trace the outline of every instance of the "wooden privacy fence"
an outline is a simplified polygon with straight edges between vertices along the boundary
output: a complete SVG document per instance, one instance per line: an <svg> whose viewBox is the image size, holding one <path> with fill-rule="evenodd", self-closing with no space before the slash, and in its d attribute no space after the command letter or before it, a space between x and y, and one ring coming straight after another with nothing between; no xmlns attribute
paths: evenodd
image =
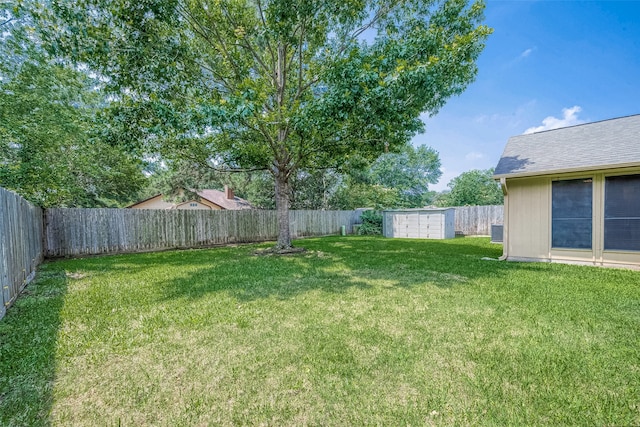
<svg viewBox="0 0 640 427"><path fill-rule="evenodd" d="M504 210L502 205L490 205L488 206L475 206L455 207L455 229L456 233L460 232L464 235L491 235L491 224L503 224L503 220Z"/></svg>
<svg viewBox="0 0 640 427"><path fill-rule="evenodd" d="M0 319L4 317L7 307L11 305L20 292L34 276L36 268L43 258L43 249L42 238L43 232L42 209L34 206L13 192L0 188L0 303Z"/></svg>
<svg viewBox="0 0 640 427"><path fill-rule="evenodd" d="M174 248L198 247L232 243L257 242L277 239L277 215L275 211L259 210L216 211L202 210L172 210L55 208L46 210L45 221L45 244L47 257L71 256L160 250ZM291 237L319 236L339 233L343 224L349 233L355 224L359 222L361 211L290 211Z"/></svg>
<svg viewBox="0 0 640 427"><path fill-rule="evenodd" d="M256 210L226 211L184 210L102 209L59 208L43 210L30 204L15 193L0 188L0 313L0 319L20 292L33 277L37 266L44 257L72 256L161 250L165 249L199 247L233 243L269 241L277 239L277 215L276 211ZM360 222L361 210L351 211L289 211L292 237L321 236L339 233L344 225L347 233L351 233L354 225ZM503 206L470 206L455 208L455 230L465 235L491 235L491 224L503 224Z"/></svg>

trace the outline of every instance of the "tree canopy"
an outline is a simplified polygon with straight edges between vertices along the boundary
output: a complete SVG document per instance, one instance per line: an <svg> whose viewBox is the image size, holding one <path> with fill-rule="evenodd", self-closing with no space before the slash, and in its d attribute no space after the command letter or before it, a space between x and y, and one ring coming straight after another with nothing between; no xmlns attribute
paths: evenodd
<svg viewBox="0 0 640 427"><path fill-rule="evenodd" d="M500 186L493 178L494 168L484 170L473 170L465 172L451 180L448 186L452 191L446 193L439 199L438 204L442 206L488 205L499 205L503 203L504 199Z"/></svg>
<svg viewBox="0 0 640 427"><path fill-rule="evenodd" d="M105 143L100 137L99 111L105 99L96 86L96 82L87 75L52 57L43 50L39 34L34 30L32 17L15 4L4 3L5 8L0 11L3 32L0 53L3 58L0 67L0 186L13 190L39 206L113 206L130 200L143 183L141 162L125 155L118 149Z"/></svg>
<svg viewBox="0 0 640 427"><path fill-rule="evenodd" d="M398 153L383 153L371 163L363 159L355 159L343 169L346 173L332 200L334 206L344 209L351 209L361 207L372 207L377 209L406 207L410 208L421 207L430 203L433 192L429 192L429 184L436 183L441 174L439 154L434 150L423 145L416 148L407 143Z"/></svg>
<svg viewBox="0 0 640 427"><path fill-rule="evenodd" d="M53 46L98 73L121 103L113 112L120 129L114 134L128 142L142 142L141 151L200 162L211 167L268 171L274 178L279 227L278 247L285 248L291 245L288 220L291 181L296 172L338 165L355 153L374 159L386 150L394 151L422 129L421 113L435 114L451 96L461 93L476 75L476 61L491 30L482 24L483 3L464 0L209 0L81 0L73 2L54 1L55 16L42 20Z"/></svg>
<svg viewBox="0 0 640 427"><path fill-rule="evenodd" d="M371 167L371 178L373 183L389 188L398 189L402 207L419 207L424 205L429 194L429 185L437 182L442 173L440 169L441 165L438 153L433 149L424 145L415 148L409 145L398 153L385 153L376 160Z"/></svg>

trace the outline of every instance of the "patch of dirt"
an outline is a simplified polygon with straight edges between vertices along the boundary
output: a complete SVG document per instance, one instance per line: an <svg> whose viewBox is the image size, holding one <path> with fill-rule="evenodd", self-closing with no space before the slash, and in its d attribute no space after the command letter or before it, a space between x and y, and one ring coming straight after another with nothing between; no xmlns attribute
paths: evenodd
<svg viewBox="0 0 640 427"><path fill-rule="evenodd" d="M257 250L253 254L257 256L280 255L293 255L307 252L305 248L295 247L290 247L288 248L272 248Z"/></svg>
<svg viewBox="0 0 640 427"><path fill-rule="evenodd" d="M86 273L78 272L74 272L72 273L66 273L67 277L74 279L81 279L87 277L87 275Z"/></svg>

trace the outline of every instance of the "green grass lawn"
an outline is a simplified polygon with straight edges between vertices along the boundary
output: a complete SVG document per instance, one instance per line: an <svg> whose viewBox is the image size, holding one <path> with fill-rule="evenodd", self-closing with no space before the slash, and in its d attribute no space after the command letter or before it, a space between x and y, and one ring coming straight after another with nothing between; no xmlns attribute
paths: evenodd
<svg viewBox="0 0 640 427"><path fill-rule="evenodd" d="M499 256L502 248L483 239L461 238L449 241L406 240L348 236L301 240L296 243L308 252L289 256L254 256L254 251L263 245L101 257L43 263L37 278L0 323L0 425L276 425L640 425L640 272L551 264L507 263L480 259Z"/></svg>

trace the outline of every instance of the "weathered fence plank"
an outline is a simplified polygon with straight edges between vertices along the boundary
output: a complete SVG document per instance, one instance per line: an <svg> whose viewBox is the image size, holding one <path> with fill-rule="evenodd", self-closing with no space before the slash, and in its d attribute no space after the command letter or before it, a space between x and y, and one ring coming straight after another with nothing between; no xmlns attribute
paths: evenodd
<svg viewBox="0 0 640 427"><path fill-rule="evenodd" d="M275 211L259 210L221 211L191 210L98 209L97 209L55 208L46 210L45 228L46 256L53 257L148 251L176 248L200 247L224 244L268 241L277 239L277 215ZM361 211L290 211L291 234L293 238L338 234L343 224L350 233L354 224L359 222Z"/></svg>
<svg viewBox="0 0 640 427"><path fill-rule="evenodd" d="M475 206L455 207L455 230L465 235L482 235L489 236L491 233L491 224L503 224L503 220L504 210L502 205L490 205L488 206Z"/></svg>
<svg viewBox="0 0 640 427"><path fill-rule="evenodd" d="M43 233L42 210L32 205L15 193L0 188L0 315L0 319L4 316L7 308L14 302L16 297L34 276L36 268L43 258L43 250L42 237Z"/></svg>

